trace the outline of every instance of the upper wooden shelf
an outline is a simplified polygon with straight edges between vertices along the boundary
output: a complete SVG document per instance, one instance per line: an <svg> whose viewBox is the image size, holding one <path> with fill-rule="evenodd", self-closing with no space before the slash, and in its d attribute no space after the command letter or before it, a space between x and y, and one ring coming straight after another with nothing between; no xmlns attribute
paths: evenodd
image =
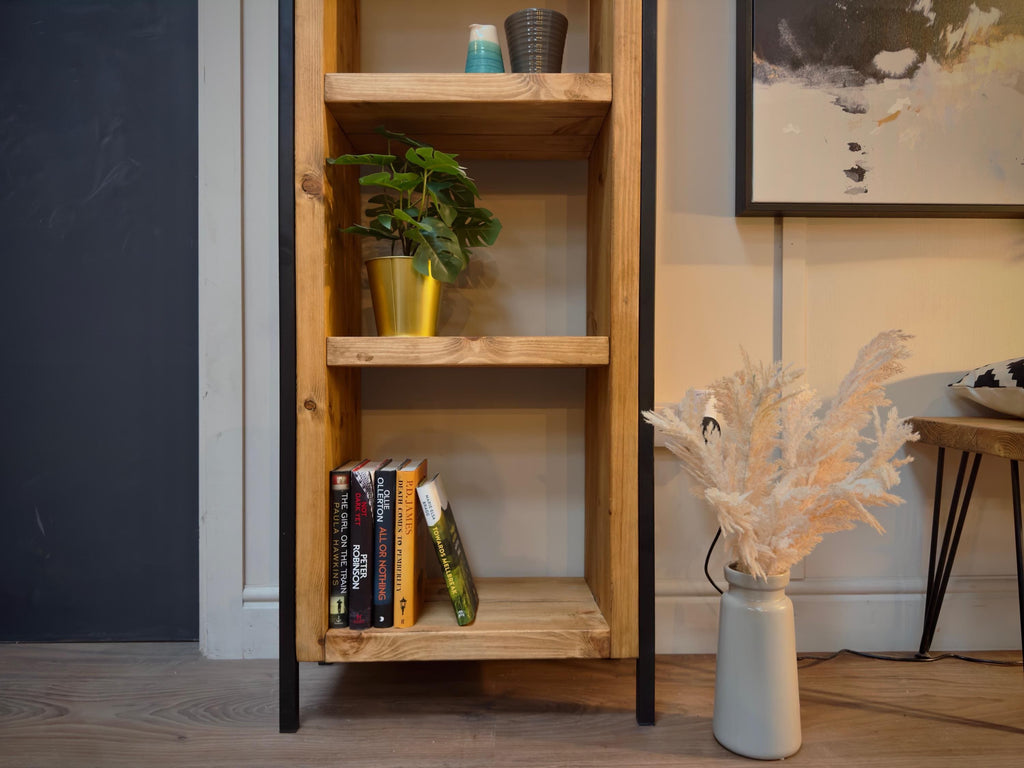
<svg viewBox="0 0 1024 768"><path fill-rule="evenodd" d="M327 362L328 366L377 367L587 367L606 366L609 362L609 341L607 336L452 337L437 336L433 337L327 337Z"/></svg>
<svg viewBox="0 0 1024 768"><path fill-rule="evenodd" d="M333 73L325 75L325 103L358 152L382 152L386 141L373 130L382 125L464 158L514 159L587 159L611 105L611 74L489 74L439 73L435 74Z"/></svg>
<svg viewBox="0 0 1024 768"><path fill-rule="evenodd" d="M325 640L325 658L327 662L486 659L602 658L609 657L609 627L583 578L477 578L480 603L475 621L467 626L458 627L445 586L439 582L426 597L421 615L412 627L400 629L328 630Z"/></svg>

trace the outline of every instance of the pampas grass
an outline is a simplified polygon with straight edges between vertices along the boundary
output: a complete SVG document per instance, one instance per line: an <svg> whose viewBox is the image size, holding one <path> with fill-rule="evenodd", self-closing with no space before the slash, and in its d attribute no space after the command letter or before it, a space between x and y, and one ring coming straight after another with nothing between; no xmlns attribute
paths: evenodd
<svg viewBox="0 0 1024 768"><path fill-rule="evenodd" d="M918 438L892 407L883 416L878 409L892 405L885 395L883 383L903 370L901 361L910 356L905 343L911 337L893 329L879 334L860 351L852 370L844 377L837 394L821 415L822 401L801 382L804 372L778 363L768 367L753 363L744 352L742 369L710 386L721 429L704 431L705 397L691 389L676 407L643 412L643 418L664 434L666 444L692 479L692 491L710 504L740 569L760 578L786 572L818 544L825 533L853 528L860 521L883 533L884 529L866 507L900 504L903 500L888 491L899 483L899 468L912 460L895 456L904 443ZM861 435L870 424L873 437Z"/></svg>

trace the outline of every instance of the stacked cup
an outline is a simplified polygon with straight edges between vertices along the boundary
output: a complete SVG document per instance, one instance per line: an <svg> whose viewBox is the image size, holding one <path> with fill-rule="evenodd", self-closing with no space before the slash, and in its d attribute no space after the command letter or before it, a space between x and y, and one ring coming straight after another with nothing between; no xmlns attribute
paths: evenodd
<svg viewBox="0 0 1024 768"><path fill-rule="evenodd" d="M561 72L564 46L568 24L567 18L559 12L541 8L527 8L511 14L504 23L512 71L516 73Z"/></svg>
<svg viewBox="0 0 1024 768"><path fill-rule="evenodd" d="M465 68L465 73L504 73L504 68L501 50L498 40L496 27L492 25L471 24L470 29L470 35Z"/></svg>

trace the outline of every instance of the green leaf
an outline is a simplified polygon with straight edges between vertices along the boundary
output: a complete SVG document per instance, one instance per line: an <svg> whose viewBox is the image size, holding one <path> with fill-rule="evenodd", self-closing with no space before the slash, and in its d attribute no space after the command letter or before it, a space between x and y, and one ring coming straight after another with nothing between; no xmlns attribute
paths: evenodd
<svg viewBox="0 0 1024 768"><path fill-rule="evenodd" d="M397 140L412 147L422 147L426 145L401 133L390 131L383 126L378 126L374 129L376 133L390 139Z"/></svg>
<svg viewBox="0 0 1024 768"><path fill-rule="evenodd" d="M379 186L405 192L409 191L418 187L422 181L422 175L414 173L393 173L382 171L360 177L359 183L364 186Z"/></svg>
<svg viewBox="0 0 1024 768"><path fill-rule="evenodd" d="M471 209L458 209L458 215L451 225L453 230L457 233L463 248L480 247L494 244L501 230L501 224L489 210L481 208L473 208Z"/></svg>
<svg viewBox="0 0 1024 768"><path fill-rule="evenodd" d="M354 225L340 229L341 232L373 237L379 239L397 240L399 237L378 230L361 225Z"/></svg>
<svg viewBox="0 0 1024 768"><path fill-rule="evenodd" d="M473 205L475 199L480 197L480 194L473 180L465 175L462 179L463 190L457 190L462 194L463 199L467 200L469 205Z"/></svg>
<svg viewBox="0 0 1024 768"><path fill-rule="evenodd" d="M457 163L454 155L450 155L428 147L421 147L408 150L405 156L407 161L429 171L436 171L446 173L461 179L465 177L464 170Z"/></svg>
<svg viewBox="0 0 1024 768"><path fill-rule="evenodd" d="M336 165L389 165L397 160L396 155L384 154L348 154L333 158L328 158L326 162Z"/></svg>
<svg viewBox="0 0 1024 768"><path fill-rule="evenodd" d="M395 210L393 214L395 219L416 227L422 227L422 224L405 210Z"/></svg>
<svg viewBox="0 0 1024 768"><path fill-rule="evenodd" d="M423 178L421 174L415 173L395 173L392 178L392 187L401 191L409 191L417 188L421 186Z"/></svg>
<svg viewBox="0 0 1024 768"><path fill-rule="evenodd" d="M451 182L448 187L440 191L438 195L439 198L459 208L471 208L475 207L476 199L479 195L471 179L466 178Z"/></svg>
<svg viewBox="0 0 1024 768"><path fill-rule="evenodd" d="M360 185L366 186L379 185L383 186L385 182L390 182L392 174L386 171L379 171L359 178Z"/></svg>
<svg viewBox="0 0 1024 768"><path fill-rule="evenodd" d="M427 183L427 187L434 195L436 199L440 199L443 195L455 182L452 180L436 176L432 176L430 180Z"/></svg>
<svg viewBox="0 0 1024 768"><path fill-rule="evenodd" d="M454 206L438 203L436 207L438 215L447 227L451 227L459 212Z"/></svg>
<svg viewBox="0 0 1024 768"><path fill-rule="evenodd" d="M422 274L430 274L436 279L450 283L454 282L458 275L468 265L468 255L460 245L456 236L444 222L434 217L428 217L421 222L418 230L410 233L409 239L417 244L413 254L414 268Z"/></svg>

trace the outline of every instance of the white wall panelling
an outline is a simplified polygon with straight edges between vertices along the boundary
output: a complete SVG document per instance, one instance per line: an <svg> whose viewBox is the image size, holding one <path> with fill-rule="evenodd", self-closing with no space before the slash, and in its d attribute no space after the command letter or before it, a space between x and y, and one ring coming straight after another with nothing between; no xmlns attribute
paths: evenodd
<svg viewBox="0 0 1024 768"><path fill-rule="evenodd" d="M216 658L273 657L277 655L277 497L278 454L277 173L277 6L273 0L201 0L199 7L199 101L200 521L200 647L205 655Z"/></svg>

